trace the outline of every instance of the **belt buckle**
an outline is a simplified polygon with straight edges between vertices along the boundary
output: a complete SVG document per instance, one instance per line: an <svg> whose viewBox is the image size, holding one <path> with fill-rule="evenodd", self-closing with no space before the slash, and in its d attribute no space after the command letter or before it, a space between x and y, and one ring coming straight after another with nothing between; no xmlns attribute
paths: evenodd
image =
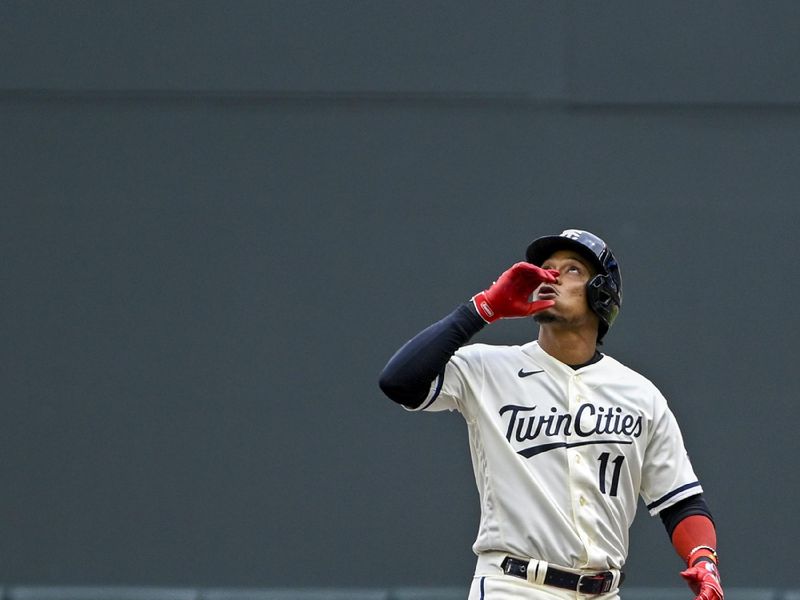
<svg viewBox="0 0 800 600"><path fill-rule="evenodd" d="M610 591L613 580L613 576L607 578L607 574L598 574L590 575L582 574L578 576L577 592L582 593L596 595L606 593ZM595 581L601 580L602 584L600 590L583 591L582 587L585 579Z"/></svg>

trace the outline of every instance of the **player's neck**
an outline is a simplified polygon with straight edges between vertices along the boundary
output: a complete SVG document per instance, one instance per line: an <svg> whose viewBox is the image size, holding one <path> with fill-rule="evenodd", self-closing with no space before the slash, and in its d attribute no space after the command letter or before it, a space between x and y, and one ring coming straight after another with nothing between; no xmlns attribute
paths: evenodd
<svg viewBox="0 0 800 600"><path fill-rule="evenodd" d="M565 330L544 325L539 328L538 344L546 353L567 365L578 365L588 362L594 355L596 351L597 330Z"/></svg>

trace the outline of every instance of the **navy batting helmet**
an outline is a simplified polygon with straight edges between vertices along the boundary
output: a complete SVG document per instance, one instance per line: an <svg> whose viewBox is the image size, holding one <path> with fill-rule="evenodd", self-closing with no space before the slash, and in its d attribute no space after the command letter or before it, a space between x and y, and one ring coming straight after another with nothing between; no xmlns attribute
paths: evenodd
<svg viewBox="0 0 800 600"><path fill-rule="evenodd" d="M598 333L598 343L604 336L618 315L622 301L622 285L619 265L607 244L599 237L587 231L568 228L559 235L541 237L533 241L528 247L526 253L526 261L539 266L556 251L562 249L574 250L589 261L599 271L587 284L587 297L590 308L600 317L600 325Z"/></svg>

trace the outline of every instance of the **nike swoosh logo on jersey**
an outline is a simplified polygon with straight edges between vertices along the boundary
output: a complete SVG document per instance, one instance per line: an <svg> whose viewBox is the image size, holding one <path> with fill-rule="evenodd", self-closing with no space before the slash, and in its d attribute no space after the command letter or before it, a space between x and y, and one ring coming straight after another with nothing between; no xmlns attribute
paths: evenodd
<svg viewBox="0 0 800 600"><path fill-rule="evenodd" d="M519 378L529 377L528 376L544 372L544 370L532 371L525 371L521 368L518 373Z"/></svg>

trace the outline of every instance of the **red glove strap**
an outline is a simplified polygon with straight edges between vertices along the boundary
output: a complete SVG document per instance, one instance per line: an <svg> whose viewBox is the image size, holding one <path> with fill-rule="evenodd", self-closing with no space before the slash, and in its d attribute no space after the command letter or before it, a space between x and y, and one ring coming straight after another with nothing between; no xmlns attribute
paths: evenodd
<svg viewBox="0 0 800 600"><path fill-rule="evenodd" d="M473 296L472 301L478 313L487 323L491 323L498 319L499 317L492 309L487 300L485 291Z"/></svg>

